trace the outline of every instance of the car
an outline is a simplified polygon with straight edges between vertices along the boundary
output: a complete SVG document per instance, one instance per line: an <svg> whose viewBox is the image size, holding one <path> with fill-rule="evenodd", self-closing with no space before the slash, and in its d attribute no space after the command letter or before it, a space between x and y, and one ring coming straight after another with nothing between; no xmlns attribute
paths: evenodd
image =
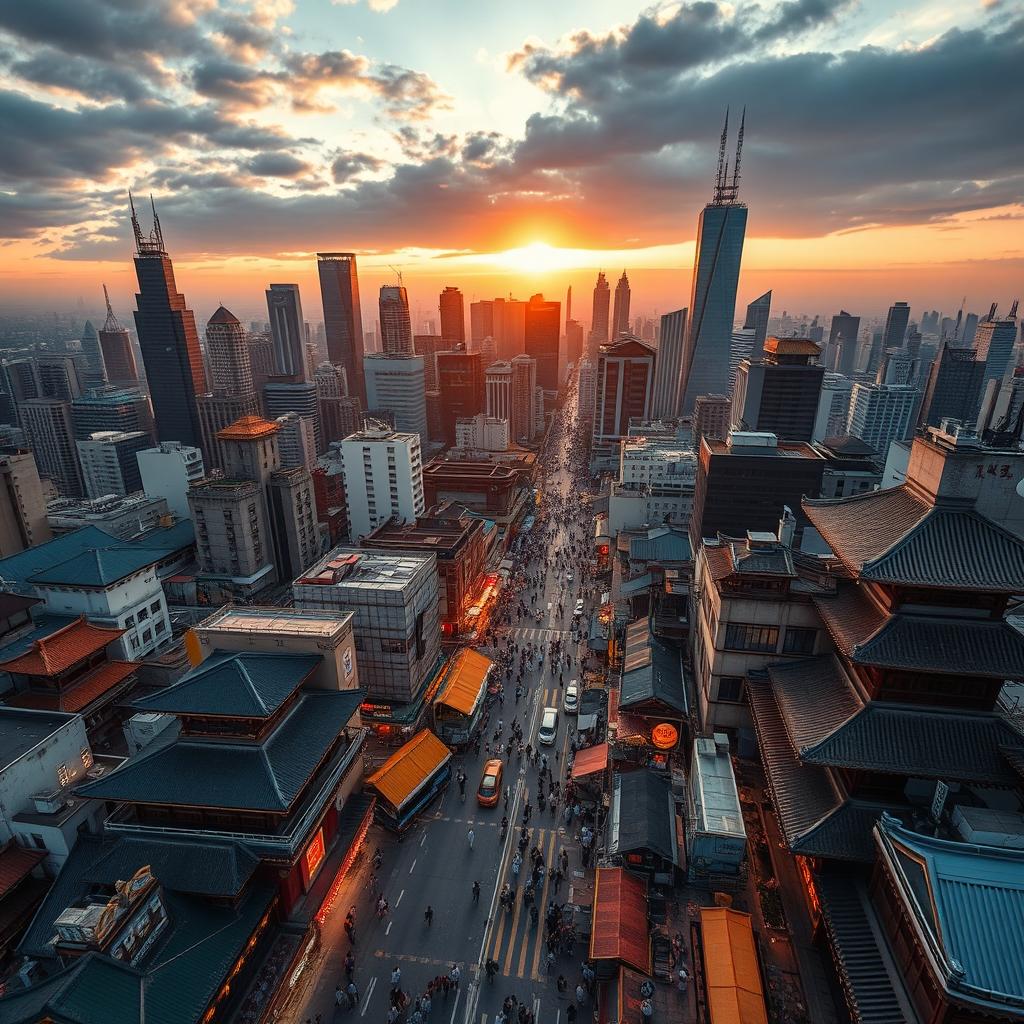
<svg viewBox="0 0 1024 1024"><path fill-rule="evenodd" d="M565 689L563 700L563 709L568 714L577 714L579 707L579 689L577 680L574 679L569 682Z"/></svg>
<svg viewBox="0 0 1024 1024"><path fill-rule="evenodd" d="M574 612L574 614L578 616L583 614L584 606L584 602L582 598L578 598L576 602Z"/></svg>
<svg viewBox="0 0 1024 1024"><path fill-rule="evenodd" d="M559 712L557 708L551 707L545 707L542 712L541 723L538 732L538 743L549 746L554 745L557 736Z"/></svg>
<svg viewBox="0 0 1024 1024"><path fill-rule="evenodd" d="M499 759L491 759L485 763L477 794L478 803L484 807L493 807L498 803L501 793L501 782L503 774L503 761Z"/></svg>

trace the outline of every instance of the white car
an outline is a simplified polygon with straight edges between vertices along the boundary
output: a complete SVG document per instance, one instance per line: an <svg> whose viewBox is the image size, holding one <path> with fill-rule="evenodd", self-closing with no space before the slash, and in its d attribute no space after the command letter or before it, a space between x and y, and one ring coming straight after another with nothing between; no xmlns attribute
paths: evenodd
<svg viewBox="0 0 1024 1024"><path fill-rule="evenodd" d="M538 732L538 742L543 745L554 745L557 736L559 712L557 708L551 707L545 707L542 714L541 723Z"/></svg>
<svg viewBox="0 0 1024 1024"><path fill-rule="evenodd" d="M563 709L568 714L576 714L579 709L579 689L577 681L574 679L566 686L563 701Z"/></svg>
<svg viewBox="0 0 1024 1024"><path fill-rule="evenodd" d="M583 614L584 606L584 602L582 598L578 598L576 602L574 611L574 615L578 616Z"/></svg>

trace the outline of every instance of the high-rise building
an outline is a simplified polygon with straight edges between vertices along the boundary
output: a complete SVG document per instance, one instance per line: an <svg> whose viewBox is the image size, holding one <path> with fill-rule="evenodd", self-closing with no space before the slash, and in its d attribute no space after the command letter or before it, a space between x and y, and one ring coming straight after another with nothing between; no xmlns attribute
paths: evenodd
<svg viewBox="0 0 1024 1024"><path fill-rule="evenodd" d="M828 439L847 435L847 426L853 383L850 379L838 373L826 372L821 383L821 389L812 437L812 441L821 442Z"/></svg>
<svg viewBox="0 0 1024 1024"><path fill-rule="evenodd" d="M683 400L681 412L685 416L691 415L696 395L726 392L729 384L730 351L737 289L747 219L747 206L738 200L739 170L744 128L741 124L732 179L728 180L728 168L725 158L728 124L727 117L720 144L719 167L712 202L704 207L699 218L683 366Z"/></svg>
<svg viewBox="0 0 1024 1024"><path fill-rule="evenodd" d="M29 450L3 447L0 451L0 558L5 558L50 540L52 536L48 522L46 504L34 456Z"/></svg>
<svg viewBox="0 0 1024 1024"><path fill-rule="evenodd" d="M411 320L407 292L403 286L381 286L379 296L379 310L382 340L382 352L387 353L398 353L413 354L413 346Z"/></svg>
<svg viewBox="0 0 1024 1024"><path fill-rule="evenodd" d="M542 294L534 294L526 306L525 333L525 353L537 362L537 385L549 392L558 390L559 349L561 316L559 301L545 301Z"/></svg>
<svg viewBox="0 0 1024 1024"><path fill-rule="evenodd" d="M308 381L311 375L306 348L304 322L298 284L271 284L266 293L267 304L273 342L276 374L280 376L289 376L298 381Z"/></svg>
<svg viewBox="0 0 1024 1024"><path fill-rule="evenodd" d="M517 442L531 442L537 435L537 427L535 411L536 392L538 387L536 360L524 353L512 358L509 363L511 370L511 413L509 419L511 440Z"/></svg>
<svg viewBox="0 0 1024 1024"><path fill-rule="evenodd" d="M229 390L240 397L254 397L256 393L253 375L250 343L240 322L225 306L220 306L210 318L206 326L206 349L212 388Z"/></svg>
<svg viewBox="0 0 1024 1024"><path fill-rule="evenodd" d="M683 351L688 311L684 308L665 314L661 318L660 340L658 344L653 388L651 414L655 418L672 418L678 416L681 399L681 376Z"/></svg>
<svg viewBox="0 0 1024 1024"><path fill-rule="evenodd" d="M919 427L940 426L944 418L954 418L965 424L973 424L977 415L985 377L985 362L978 359L976 351L972 348L955 348L947 341L943 343L939 358L934 361L925 390L918 421Z"/></svg>
<svg viewBox="0 0 1024 1024"><path fill-rule="evenodd" d="M839 373L845 376L850 376L855 372L857 365L857 351L860 328L860 318L842 310L832 318L826 356L826 364L832 366Z"/></svg>
<svg viewBox="0 0 1024 1024"><path fill-rule="evenodd" d="M567 364L579 365L584 351L584 334L582 325L576 319L567 319L565 323L565 359Z"/></svg>
<svg viewBox="0 0 1024 1024"><path fill-rule="evenodd" d="M464 302L462 292L456 287L446 286L439 297L440 332L443 339L450 342L465 342L465 321Z"/></svg>
<svg viewBox="0 0 1024 1024"><path fill-rule="evenodd" d="M434 335L416 334L414 338L414 350L416 355L422 357L424 361L424 374L425 386L427 390L436 390L437 386L436 353L452 349L452 343L447 341L440 335Z"/></svg>
<svg viewBox="0 0 1024 1024"><path fill-rule="evenodd" d="M903 347L908 327L910 310L909 305L905 302L899 301L890 306L888 311L882 339L882 352Z"/></svg>
<svg viewBox="0 0 1024 1024"><path fill-rule="evenodd" d="M340 442L344 473L350 535L355 542L392 517L409 523L424 512L423 470L420 435L386 430L365 430L356 433Z"/></svg>
<svg viewBox="0 0 1024 1024"><path fill-rule="evenodd" d="M75 440L88 439L93 433L110 430L124 432L143 431L152 438L153 432L153 419L149 399L139 389L113 385L91 389L71 401L72 420Z"/></svg>
<svg viewBox="0 0 1024 1024"><path fill-rule="evenodd" d="M363 412L360 399L354 396L329 396L319 399L318 403L321 432L320 448L325 453L333 442L344 438L362 428L363 420Z"/></svg>
<svg viewBox="0 0 1024 1024"><path fill-rule="evenodd" d="M892 441L902 441L910 436L914 422L914 415L920 396L919 390L909 385L896 385L855 383L853 387L847 424L847 433L862 440L877 452L880 460L885 460Z"/></svg>
<svg viewBox="0 0 1024 1024"><path fill-rule="evenodd" d="M157 440L176 440L189 445L199 445L202 439L197 399L207 391L205 370L193 312L186 307L184 296L177 292L171 260L166 251L159 220L153 208L153 227L148 237L143 235L132 205L132 221L136 245L134 260L139 287L136 299L135 321L151 397Z"/></svg>
<svg viewBox="0 0 1024 1024"><path fill-rule="evenodd" d="M29 399L44 397L37 363L35 359L25 358L3 363L5 382L5 388L16 410L21 403Z"/></svg>
<svg viewBox="0 0 1024 1024"><path fill-rule="evenodd" d="M101 431L94 434L89 439L76 441L86 497L94 499L110 495L125 496L142 490L142 482L136 454L152 445L152 438L144 432Z"/></svg>
<svg viewBox="0 0 1024 1024"><path fill-rule="evenodd" d="M83 375L85 387L98 387L106 383L107 375L100 343L99 335L91 320L86 320L80 340L81 349L84 360L84 370Z"/></svg>
<svg viewBox="0 0 1024 1024"><path fill-rule="evenodd" d="M625 269L617 283L614 294L613 312L610 327L610 334L611 340L616 340L630 333L629 320L630 301L631 293L628 279Z"/></svg>
<svg viewBox="0 0 1024 1024"><path fill-rule="evenodd" d="M456 447L493 452L503 452L509 448L509 425L507 419L486 416L483 412L471 417L460 417L456 422Z"/></svg>
<svg viewBox="0 0 1024 1024"><path fill-rule="evenodd" d="M360 397L365 405L364 378L362 363L364 348L363 327L361 315L356 257L354 253L317 253L317 263L322 299L328 361L345 367L352 394Z"/></svg>
<svg viewBox="0 0 1024 1024"><path fill-rule="evenodd" d="M699 395L695 401L693 416L693 442L699 449L700 439L705 438L712 440L726 440L730 427L732 403L730 397L723 395Z"/></svg>
<svg viewBox="0 0 1024 1024"><path fill-rule="evenodd" d="M318 404L316 383L311 380L304 380L289 376L272 376L264 386L263 403L267 417L273 419L291 412L309 418L313 423L319 440Z"/></svg>
<svg viewBox="0 0 1024 1024"><path fill-rule="evenodd" d="M471 344L473 349L483 352L489 347L488 338L493 339L493 352L486 353L490 363L496 359L509 360L525 351L525 337L527 304L515 299L496 299L471 303Z"/></svg>
<svg viewBox="0 0 1024 1024"><path fill-rule="evenodd" d="M19 409L22 424L29 446L33 452L40 475L48 478L56 485L62 497L82 497L83 493L81 474L75 444L70 402L53 398L36 398L22 402Z"/></svg>
<svg viewBox="0 0 1024 1024"><path fill-rule="evenodd" d="M494 312L494 303L488 299L470 303L470 339L473 344L480 344L486 337L495 337Z"/></svg>
<svg viewBox="0 0 1024 1024"><path fill-rule="evenodd" d="M167 502L169 510L180 519L187 519L190 515L187 497L190 486L202 480L205 475L203 455L199 448L183 445L178 442L161 442L155 447L141 450L136 454L143 494L163 497Z"/></svg>
<svg viewBox="0 0 1024 1024"><path fill-rule="evenodd" d="M973 345L979 321L979 316L974 313L968 313L965 317L960 331L958 340L961 345L965 347Z"/></svg>
<svg viewBox="0 0 1024 1024"><path fill-rule="evenodd" d="M269 330L250 334L248 340L254 387L257 396L261 395L266 384L270 377L276 374L273 339Z"/></svg>
<svg viewBox="0 0 1024 1024"><path fill-rule="evenodd" d="M68 402L81 395L84 389L78 362L72 356L41 356L36 361L40 397L46 397Z"/></svg>
<svg viewBox="0 0 1024 1024"><path fill-rule="evenodd" d="M481 354L461 350L437 353L437 364L438 388L441 396L442 434L447 445L455 445L455 423L458 418L471 417L483 411L485 403L484 378Z"/></svg>
<svg viewBox="0 0 1024 1024"><path fill-rule="evenodd" d="M598 275L593 292L590 340L588 347L588 354L596 359L598 348L609 342L610 316L610 289L603 270Z"/></svg>
<svg viewBox="0 0 1024 1024"><path fill-rule="evenodd" d="M628 434L630 418L649 419L653 386L655 355L653 347L636 339L628 337L601 347L598 366L593 438L594 447L613 445Z"/></svg>
<svg viewBox="0 0 1024 1024"><path fill-rule="evenodd" d="M350 394L347 373L343 365L326 362L322 362L317 367L314 374L318 398L346 396Z"/></svg>
<svg viewBox="0 0 1024 1024"><path fill-rule="evenodd" d="M301 467L311 471L315 468L317 460L316 441L313 421L291 412L278 417L274 421L278 427L277 437L281 469Z"/></svg>
<svg viewBox="0 0 1024 1024"><path fill-rule="evenodd" d="M427 429L425 371L425 360L423 356L406 353L385 353L366 354L363 360L368 408L375 411L388 410L393 414L395 429L401 432L418 434L423 441L427 440Z"/></svg>
<svg viewBox="0 0 1024 1024"><path fill-rule="evenodd" d="M739 366L733 400L732 425L735 430L773 433L780 441L811 441L817 414L824 368L818 362L820 348L808 339L772 337L766 339L762 359L743 361Z"/></svg>
<svg viewBox="0 0 1024 1024"><path fill-rule="evenodd" d="M1001 382L1010 366L1011 358L1018 334L1018 326L1015 303L1012 315L1005 318L996 318L994 305L987 317L978 323L972 345L978 354L977 359L985 365L983 389L987 386L989 381Z"/></svg>
<svg viewBox="0 0 1024 1024"><path fill-rule="evenodd" d="M494 362L485 369L485 412L488 417L507 419L511 425L512 414L512 384L513 372L511 362ZM512 436L516 436L513 431Z"/></svg>
<svg viewBox="0 0 1024 1024"><path fill-rule="evenodd" d="M598 367L596 363L584 358L580 365L578 391L578 411L582 422L589 426L593 424L595 411L597 391L597 377Z"/></svg>
<svg viewBox="0 0 1024 1024"><path fill-rule="evenodd" d="M761 358L767 336L768 324L770 313L772 293L770 289L747 306L743 329L754 331L751 349L748 358L755 360Z"/></svg>
<svg viewBox="0 0 1024 1024"><path fill-rule="evenodd" d="M106 306L106 317L103 328L98 332L99 344L109 383L123 386L137 384L139 376L129 331L121 325L113 311L105 284L103 287Z"/></svg>
<svg viewBox="0 0 1024 1024"><path fill-rule="evenodd" d="M259 404L255 396L239 395L226 389L219 389L212 393L200 396L196 402L200 418L201 440L200 446L203 456L206 472L223 469L224 464L221 443L218 438L220 432L242 418L256 416L259 411Z"/></svg>

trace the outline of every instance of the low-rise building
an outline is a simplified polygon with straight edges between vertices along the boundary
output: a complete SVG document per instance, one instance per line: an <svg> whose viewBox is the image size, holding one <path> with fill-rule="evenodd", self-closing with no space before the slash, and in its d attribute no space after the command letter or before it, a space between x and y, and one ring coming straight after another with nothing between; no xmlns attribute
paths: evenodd
<svg viewBox="0 0 1024 1024"><path fill-rule="evenodd" d="M57 536L92 526L117 539L126 540L137 539L148 531L164 524L170 511L166 498L154 494L137 493L119 496L112 494L90 499L61 498L46 505L47 520L53 535Z"/></svg>
<svg viewBox="0 0 1024 1024"><path fill-rule="evenodd" d="M507 419L491 417L479 412L476 416L457 418L455 425L455 447L478 449L486 451L505 451L509 446L509 424Z"/></svg>
<svg viewBox="0 0 1024 1024"><path fill-rule="evenodd" d="M161 441L156 447L144 449L136 454L144 493L164 497L171 512L180 519L191 518L187 498L189 487L204 478L205 472L202 452L199 448L174 441Z"/></svg>

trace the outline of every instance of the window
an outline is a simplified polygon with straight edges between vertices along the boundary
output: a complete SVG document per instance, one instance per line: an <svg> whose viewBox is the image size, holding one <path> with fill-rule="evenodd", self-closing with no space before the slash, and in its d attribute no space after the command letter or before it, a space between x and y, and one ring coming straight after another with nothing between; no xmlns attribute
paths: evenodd
<svg viewBox="0 0 1024 1024"><path fill-rule="evenodd" d="M155 614L160 612L161 608L161 601L158 599L150 604L150 611Z"/></svg>
<svg viewBox="0 0 1024 1024"><path fill-rule="evenodd" d="M58 784L62 787L67 786L70 782L72 777L70 770L67 765L62 763L57 768L57 774Z"/></svg>
<svg viewBox="0 0 1024 1024"><path fill-rule="evenodd" d="M143 642L148 644L152 641L153 635L151 629L147 629L142 633L142 638Z"/></svg>
<svg viewBox="0 0 1024 1024"><path fill-rule="evenodd" d="M738 623L729 623L726 628L725 647L734 650L767 653L774 653L777 647L779 630L774 626L760 626L752 624Z"/></svg>
<svg viewBox="0 0 1024 1024"><path fill-rule="evenodd" d="M743 689L744 681L743 677L733 676L725 676L720 678L718 690L718 699L720 702L741 703L743 699Z"/></svg>
<svg viewBox="0 0 1024 1024"><path fill-rule="evenodd" d="M130 615L126 617L123 628L127 629L131 629L135 624L135 619L134 615Z"/></svg>
<svg viewBox="0 0 1024 1024"><path fill-rule="evenodd" d="M149 617L149 609L144 607L138 610L137 617L138 621L141 622L147 620Z"/></svg>
<svg viewBox="0 0 1024 1024"><path fill-rule="evenodd" d="M813 628L797 627L788 627L784 637L783 652L788 654L809 655L813 654L817 635L817 630Z"/></svg>
<svg viewBox="0 0 1024 1024"><path fill-rule="evenodd" d="M80 756L83 767L87 770L92 767L94 759L90 748L86 747L80 751Z"/></svg>
<svg viewBox="0 0 1024 1024"><path fill-rule="evenodd" d="M162 619L158 619L155 625L156 634L159 635L165 632L166 628L166 622Z"/></svg>

